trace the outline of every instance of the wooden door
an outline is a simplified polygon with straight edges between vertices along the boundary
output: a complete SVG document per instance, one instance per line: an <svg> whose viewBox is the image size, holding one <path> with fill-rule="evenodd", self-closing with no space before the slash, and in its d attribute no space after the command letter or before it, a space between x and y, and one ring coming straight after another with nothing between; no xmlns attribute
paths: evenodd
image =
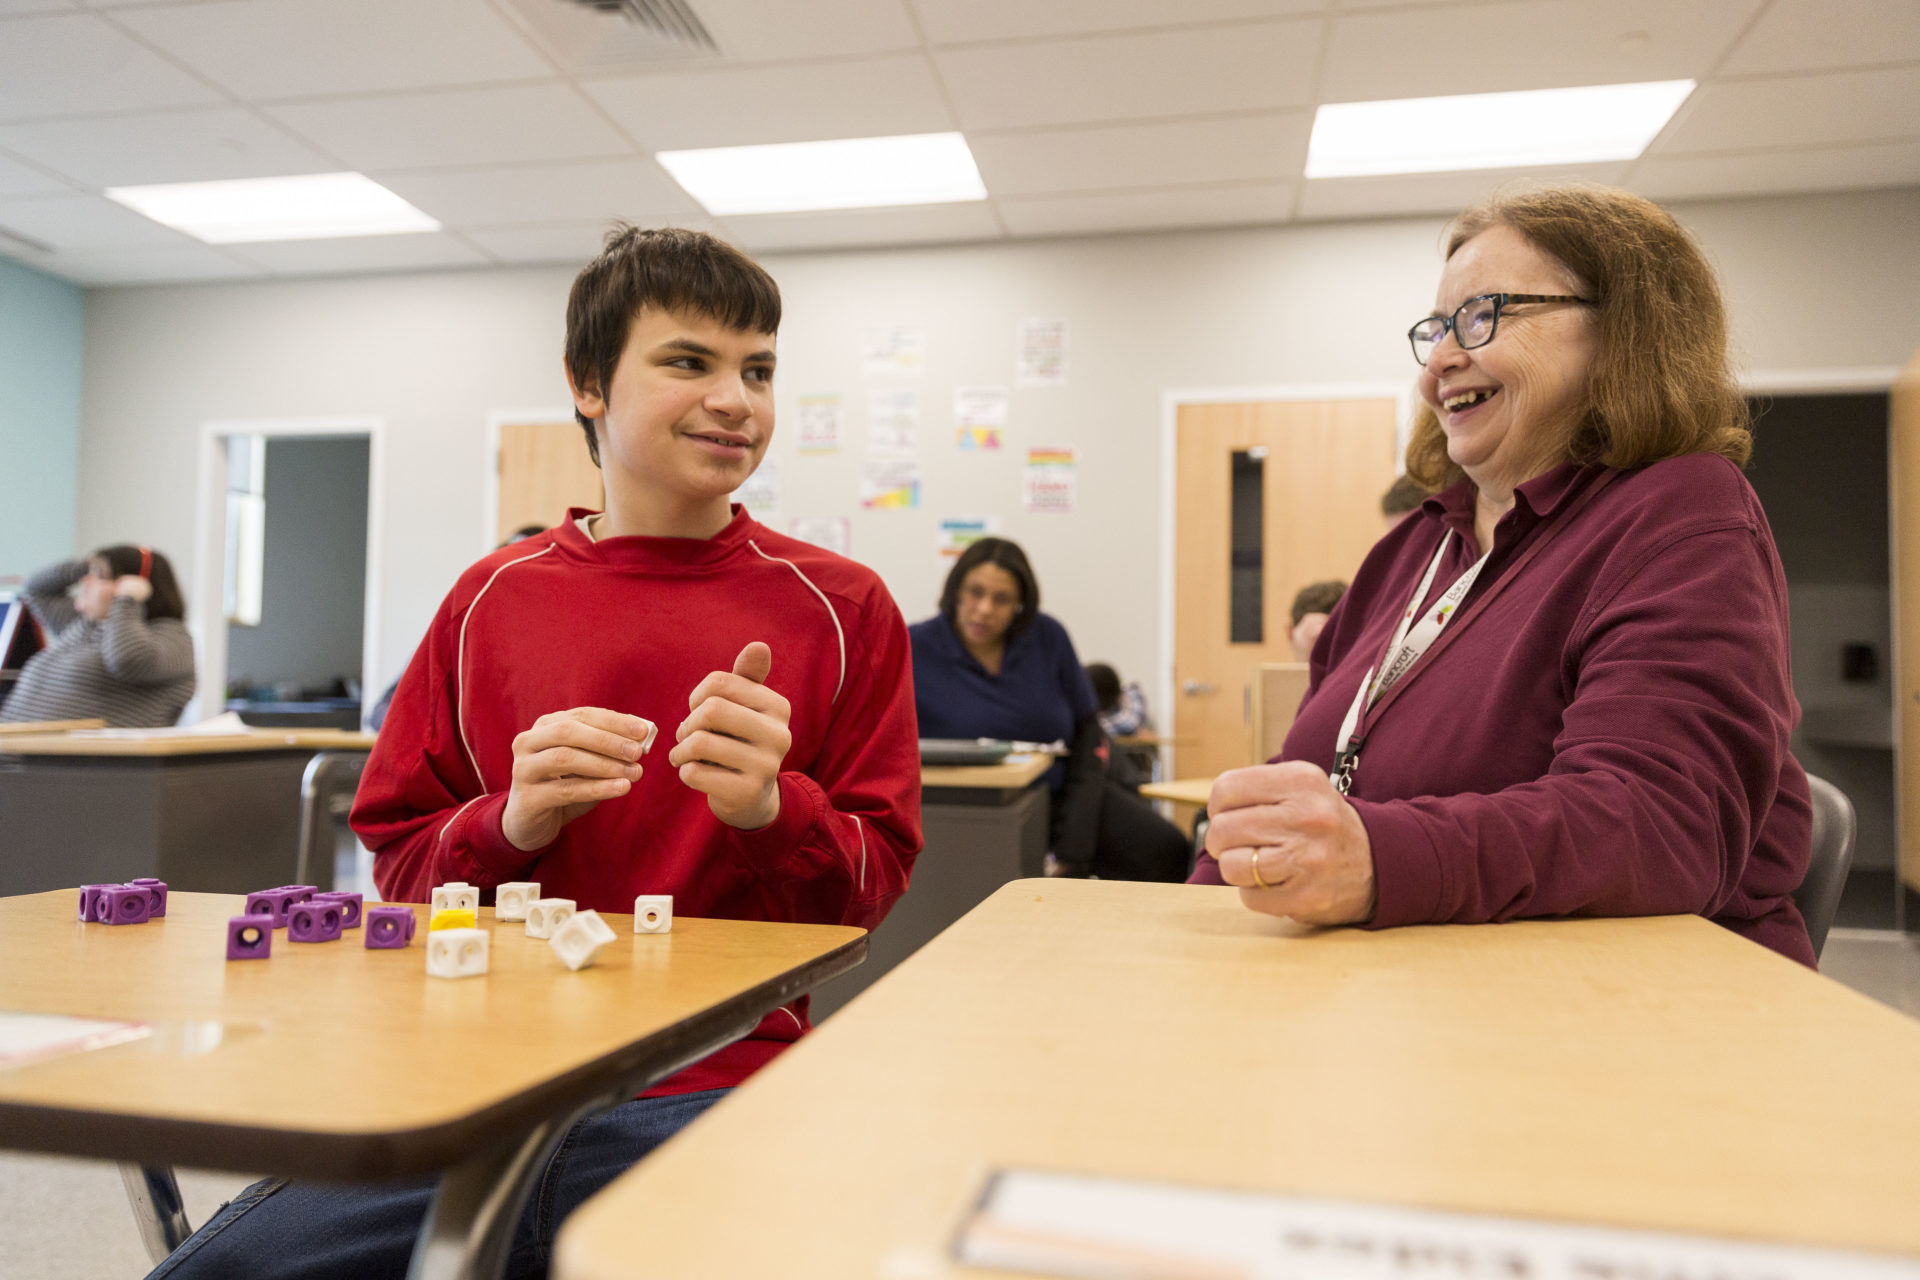
<svg viewBox="0 0 1920 1280"><path fill-rule="evenodd" d="M1350 578L1383 529L1378 502L1397 472L1394 400L1182 405L1177 418L1174 699L1175 777L1209 777L1253 762L1250 686L1258 664L1291 661L1289 610L1295 592L1312 581ZM1235 630L1236 565L1240 616Z"/></svg>
<svg viewBox="0 0 1920 1280"><path fill-rule="evenodd" d="M563 519L569 506L603 510L604 503L601 473L590 458L581 426L573 421L502 423L498 458L499 498L495 536L496 545L515 530L530 523L549 528Z"/></svg>
<svg viewBox="0 0 1920 1280"><path fill-rule="evenodd" d="M1889 431L1890 506L1894 640L1897 670L1896 750L1897 792L1896 822L1900 878L1906 888L1920 893L1920 355L1918 351L1897 377L1890 398Z"/></svg>

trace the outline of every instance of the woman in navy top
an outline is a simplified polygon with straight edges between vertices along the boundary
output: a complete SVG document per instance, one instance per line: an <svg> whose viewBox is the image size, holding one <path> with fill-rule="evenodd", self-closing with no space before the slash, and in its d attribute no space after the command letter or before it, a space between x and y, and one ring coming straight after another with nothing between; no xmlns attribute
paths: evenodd
<svg viewBox="0 0 1920 1280"><path fill-rule="evenodd" d="M1136 795L1107 778L1107 749L1091 687L1064 626L1039 610L1039 588L1023 551L1010 540L983 537L959 556L943 587L939 614L910 627L919 733L930 738L991 738L1070 743L1069 754L1046 775L1052 793L1050 845L1060 875L1177 882L1185 877L1189 860L1186 839Z"/></svg>

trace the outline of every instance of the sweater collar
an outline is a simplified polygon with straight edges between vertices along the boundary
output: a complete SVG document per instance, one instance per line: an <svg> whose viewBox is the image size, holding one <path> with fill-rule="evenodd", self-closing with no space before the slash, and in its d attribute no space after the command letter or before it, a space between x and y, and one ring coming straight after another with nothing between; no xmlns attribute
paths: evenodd
<svg viewBox="0 0 1920 1280"><path fill-rule="evenodd" d="M591 539L579 528L578 520L597 513L585 508L572 508L552 532L554 542L564 557L584 563L618 568L627 567L695 569L720 564L740 552L761 528L740 504L731 504L732 520L712 538L631 536Z"/></svg>

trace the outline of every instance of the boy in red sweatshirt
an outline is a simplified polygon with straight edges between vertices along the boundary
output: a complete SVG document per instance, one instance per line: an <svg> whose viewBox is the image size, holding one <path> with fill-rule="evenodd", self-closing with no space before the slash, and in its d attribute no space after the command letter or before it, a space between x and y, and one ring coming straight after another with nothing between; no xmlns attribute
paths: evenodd
<svg viewBox="0 0 1920 1280"><path fill-rule="evenodd" d="M574 898L582 908L628 912L637 893L672 893L677 915L876 926L905 887L920 838L918 761L909 644L898 608L871 570L763 527L728 501L762 459L774 426L772 385L781 299L772 278L738 251L701 232L621 228L575 281L568 307L565 367L588 447L605 478L606 512L573 511L556 529L496 551L461 575L401 681L357 794L351 823L375 854L375 878L386 898L423 903L436 883L539 881L543 896ZM349 1276L403 1275L432 1187L322 1188L268 1180L243 1194L153 1274ZM564 1214L798 1038L808 1027L805 997L773 1013L753 1032L625 1105L579 1123L549 1165L516 1234L508 1275L543 1274L549 1245Z"/></svg>

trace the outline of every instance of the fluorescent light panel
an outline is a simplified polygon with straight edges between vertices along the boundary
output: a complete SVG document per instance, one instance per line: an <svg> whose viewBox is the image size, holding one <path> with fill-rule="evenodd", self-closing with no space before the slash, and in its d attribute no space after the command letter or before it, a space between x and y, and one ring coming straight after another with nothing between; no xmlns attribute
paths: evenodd
<svg viewBox="0 0 1920 1280"><path fill-rule="evenodd" d="M438 231L440 224L387 189L360 174L348 172L287 177L109 188L105 196L158 222L212 244L319 239Z"/></svg>
<svg viewBox="0 0 1920 1280"><path fill-rule="evenodd" d="M1507 168L1616 161L1639 157L1696 86L1693 80L1670 81L1324 105L1317 110L1305 172L1308 179Z"/></svg>
<svg viewBox="0 0 1920 1280"><path fill-rule="evenodd" d="M986 190L964 138L958 132L662 152L655 158L708 212L717 216L917 205L985 200Z"/></svg>

